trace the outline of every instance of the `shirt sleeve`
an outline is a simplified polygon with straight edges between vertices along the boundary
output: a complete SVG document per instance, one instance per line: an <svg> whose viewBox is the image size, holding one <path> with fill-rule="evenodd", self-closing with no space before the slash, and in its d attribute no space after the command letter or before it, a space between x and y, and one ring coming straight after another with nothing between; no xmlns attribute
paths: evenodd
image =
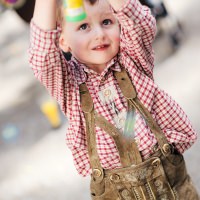
<svg viewBox="0 0 200 200"><path fill-rule="evenodd" d="M170 143L175 145L176 149L181 153L182 153L186 150L191 147L193 143L197 140L197 134L193 128L190 121L185 113L182 109L167 93L162 90L158 88L157 88L155 92L155 96L154 103L152 108L154 112L156 120L158 124L165 134L167 138Z"/></svg>
<svg viewBox="0 0 200 200"><path fill-rule="evenodd" d="M66 66L66 62L62 53L58 46L59 37L61 32L59 28L56 30L45 31L41 29L31 20L30 27L30 44L28 52L29 56L29 63L31 67L36 78L46 87L49 92L58 102L64 110L64 102L66 97L64 95L64 85L66 81L67 73L66 67L63 67L64 65Z"/></svg>
<svg viewBox="0 0 200 200"><path fill-rule="evenodd" d="M156 31L156 20L152 15L150 9L145 6L141 5L138 0L128 0L126 4L122 8L116 12L116 17L118 18L121 28L121 52L124 52L136 62L138 67L148 76L153 80L154 53L152 48L152 44L155 37Z"/></svg>

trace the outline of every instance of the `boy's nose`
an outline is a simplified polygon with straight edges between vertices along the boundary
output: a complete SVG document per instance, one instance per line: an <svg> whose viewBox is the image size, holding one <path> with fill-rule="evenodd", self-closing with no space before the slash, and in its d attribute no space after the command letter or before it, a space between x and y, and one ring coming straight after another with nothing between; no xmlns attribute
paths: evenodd
<svg viewBox="0 0 200 200"><path fill-rule="evenodd" d="M101 39L103 39L105 35L105 34L104 30L100 27L96 27L95 30L95 36L96 40Z"/></svg>

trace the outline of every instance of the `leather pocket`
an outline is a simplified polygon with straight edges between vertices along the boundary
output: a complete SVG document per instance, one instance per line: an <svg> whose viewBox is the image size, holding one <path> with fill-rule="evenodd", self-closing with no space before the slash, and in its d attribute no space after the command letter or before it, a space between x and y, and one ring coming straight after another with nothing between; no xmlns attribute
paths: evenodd
<svg viewBox="0 0 200 200"><path fill-rule="evenodd" d="M120 200L120 199L117 192L113 187L113 186L109 181L109 179L105 178L99 183L95 182L95 180L91 180L90 189L91 187L91 196L92 200Z"/></svg>
<svg viewBox="0 0 200 200"><path fill-rule="evenodd" d="M186 179L187 175L187 171L183 155L182 155L178 153L177 153L169 155L166 159L164 156L161 156L161 158L166 175L171 186L172 187L179 185L181 185L184 180Z"/></svg>
<svg viewBox="0 0 200 200"><path fill-rule="evenodd" d="M96 196L102 196L100 195L104 194L105 190L105 178L100 182L95 180L95 179L92 178L90 183L90 187L91 195L95 197Z"/></svg>
<svg viewBox="0 0 200 200"><path fill-rule="evenodd" d="M198 200L200 199L196 189L193 184L189 176L187 176L187 177L184 182L183 182L181 186L178 186L174 188L177 193L178 198L176 199L178 199L182 200L180 199L194 200Z"/></svg>

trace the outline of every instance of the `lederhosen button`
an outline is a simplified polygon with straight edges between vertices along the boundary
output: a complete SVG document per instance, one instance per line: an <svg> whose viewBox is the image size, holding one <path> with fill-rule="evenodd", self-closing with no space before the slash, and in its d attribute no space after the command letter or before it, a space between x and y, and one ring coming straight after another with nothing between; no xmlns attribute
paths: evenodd
<svg viewBox="0 0 200 200"><path fill-rule="evenodd" d="M111 182L112 181L116 181L120 180L120 176L117 174L112 174L110 177Z"/></svg>
<svg viewBox="0 0 200 200"><path fill-rule="evenodd" d="M100 170L96 168L94 169L93 170L92 176L93 175L95 177L100 177L102 174L101 170Z"/></svg>

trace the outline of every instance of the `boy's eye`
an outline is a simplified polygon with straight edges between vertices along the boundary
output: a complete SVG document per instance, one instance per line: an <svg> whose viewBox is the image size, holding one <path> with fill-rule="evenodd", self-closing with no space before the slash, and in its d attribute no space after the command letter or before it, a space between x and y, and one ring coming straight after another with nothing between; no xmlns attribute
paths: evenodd
<svg viewBox="0 0 200 200"><path fill-rule="evenodd" d="M108 25L112 24L112 21L110 19L106 19L104 20L103 21L103 25Z"/></svg>
<svg viewBox="0 0 200 200"><path fill-rule="evenodd" d="M79 30L86 30L88 26L89 25L85 23L85 24L80 25Z"/></svg>

